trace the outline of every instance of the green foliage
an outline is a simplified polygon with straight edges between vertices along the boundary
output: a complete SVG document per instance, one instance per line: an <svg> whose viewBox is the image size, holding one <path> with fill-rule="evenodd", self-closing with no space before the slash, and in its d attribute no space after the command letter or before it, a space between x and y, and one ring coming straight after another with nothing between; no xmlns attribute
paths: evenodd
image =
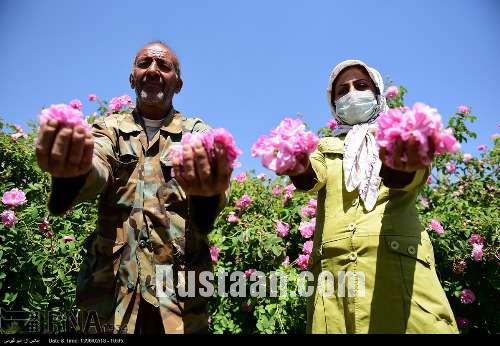
<svg viewBox="0 0 500 346"><path fill-rule="evenodd" d="M444 155L436 158L432 178L432 183L425 186L421 192L424 204L420 202L418 206L423 224L428 226L433 218L440 222L446 230L442 236L432 232L431 236L433 241L439 276L450 301L452 308L458 319L465 318L471 322L463 331L470 332L478 332L499 333L500 323L496 306L500 292L500 237L499 226L500 222L499 175L499 162L500 140L496 139L492 150L484 152L466 163L461 152L451 155ZM476 134L467 129L463 120L474 120L475 117L458 113L449 120L449 126L453 129L455 137L462 142L471 137L475 138ZM479 262L471 258L472 246L468 240L472 234L479 234L484 241L483 258ZM474 304L464 305L459 301L462 289L469 289L473 291L477 300ZM456 164L456 171L450 174L445 167L448 162ZM429 201L429 207L425 207L425 200ZM461 266L466 266L462 273Z"/></svg>
<svg viewBox="0 0 500 346"><path fill-rule="evenodd" d="M10 135L14 130L14 126L6 125L0 118L0 194L16 187L26 193L27 203L14 209L19 223L9 228L0 222L0 306L5 310L28 311L32 312L45 311L63 312L74 309L75 287L76 278L81 260L82 243L95 225L96 209L92 204L82 204L63 217L49 216L46 206L51 179L39 169L34 152L34 138L36 134L32 130L27 139L21 138L14 140ZM45 217L49 220L49 229L45 232L38 230ZM62 238L66 235L73 235L76 241L65 243ZM0 212L10 208L2 204L0 208ZM8 332L9 328L2 331Z"/></svg>
<svg viewBox="0 0 500 346"><path fill-rule="evenodd" d="M407 89L403 86L399 86L399 91L398 95L393 98L389 99L387 99L387 104L389 107L390 108L395 108L404 106L404 96L406 95L407 91Z"/></svg>
<svg viewBox="0 0 500 346"><path fill-rule="evenodd" d="M222 270L226 272L243 271L254 269L267 274L266 297L226 298L217 296L213 298L210 305L212 324L211 328L214 333L301 333L305 331L305 298L286 296L270 297L270 272L279 271L287 276L288 292L297 291L297 278L299 271L293 263L302 251L303 239L298 230L301 220L300 209L309 200L307 195L294 193L292 199L286 200L284 191L285 179L277 178L272 181L268 178L258 179L250 172L245 183L232 182L230 202L218 219L214 230L210 235L210 241L221 250L221 256L215 267L216 271ZM234 207L236 201L246 194L253 200L247 209L242 211ZM290 225L289 234L283 238L278 236L276 230L277 220ZM231 211L240 216L240 221L236 223L227 222L227 217ZM285 267L282 263L287 255L290 259L291 265ZM279 186L280 192L275 195L271 190ZM248 285L253 282L248 280Z"/></svg>

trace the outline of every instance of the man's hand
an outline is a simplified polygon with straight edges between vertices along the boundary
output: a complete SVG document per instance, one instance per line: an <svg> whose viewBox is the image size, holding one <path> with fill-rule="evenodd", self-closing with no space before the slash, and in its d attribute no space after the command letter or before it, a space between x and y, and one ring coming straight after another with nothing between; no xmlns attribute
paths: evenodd
<svg viewBox="0 0 500 346"><path fill-rule="evenodd" d="M217 195L225 192L229 186L232 170L231 166L227 163L226 157L226 153L224 149L216 145L214 159L212 163L202 144L199 142L192 147L189 145L183 145L183 166L173 166L174 173L174 177L187 195L208 197Z"/></svg>
<svg viewBox="0 0 500 346"><path fill-rule="evenodd" d="M38 164L42 170L48 172L51 176L65 178L82 176L91 170L94 141L91 134L87 134L82 126L76 126L72 129L67 127L59 127L57 120L49 120L46 124L42 125L39 131L36 143L36 153Z"/></svg>
<svg viewBox="0 0 500 346"><path fill-rule="evenodd" d="M393 154L394 160L392 169L395 170L408 173L414 172L421 169L424 169L428 166L421 162L419 152L419 144L412 136L408 141L404 142L398 139L395 146L395 151ZM434 155L434 148L432 144L432 141L428 141L429 145L428 157L431 162ZM381 160L385 163L386 158L388 154L385 148L380 148L379 155ZM405 155L406 159L404 162L401 158Z"/></svg>

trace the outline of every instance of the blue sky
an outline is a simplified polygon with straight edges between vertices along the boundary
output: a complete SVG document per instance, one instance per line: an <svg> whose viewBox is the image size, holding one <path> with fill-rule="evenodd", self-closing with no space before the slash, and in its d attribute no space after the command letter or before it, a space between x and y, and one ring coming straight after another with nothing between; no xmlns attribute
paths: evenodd
<svg viewBox="0 0 500 346"><path fill-rule="evenodd" d="M28 1L2 0L0 4L0 74L2 78L0 97L0 116L10 122L24 125L27 121L36 119L40 109L53 103L69 102L73 98L82 99L86 113L92 113L96 107L85 99L92 92L105 99L124 94L134 95L128 85L128 76L135 53L146 42L159 39L168 43L180 57L184 88L174 100L175 107L187 115L198 115L214 127L226 127L236 138L237 144L244 152L240 159L243 170L267 171L250 154L251 145L262 134L266 134L285 117L300 113L314 131L323 126L330 117L325 91L330 69L343 59L358 58L376 68L386 77L408 88L407 105L420 100L437 108L446 121L460 104L469 104L479 119L472 127L480 137L465 145L463 150L476 154L476 146L481 143L491 146L490 135L499 131L500 113L500 2L495 0L331 1L236 1Z"/></svg>

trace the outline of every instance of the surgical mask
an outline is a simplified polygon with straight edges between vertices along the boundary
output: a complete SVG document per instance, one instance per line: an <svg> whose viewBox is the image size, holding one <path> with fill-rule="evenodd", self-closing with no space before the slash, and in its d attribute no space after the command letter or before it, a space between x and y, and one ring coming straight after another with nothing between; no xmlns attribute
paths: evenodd
<svg viewBox="0 0 500 346"><path fill-rule="evenodd" d="M335 101L336 113L346 124L351 125L359 124L368 122L378 111L379 107L376 99L372 91L369 90L361 91L354 90Z"/></svg>

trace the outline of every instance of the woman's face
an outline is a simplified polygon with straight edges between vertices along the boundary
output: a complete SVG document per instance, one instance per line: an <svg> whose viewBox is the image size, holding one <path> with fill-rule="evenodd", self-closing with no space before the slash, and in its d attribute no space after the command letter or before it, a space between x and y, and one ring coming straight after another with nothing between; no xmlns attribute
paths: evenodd
<svg viewBox="0 0 500 346"><path fill-rule="evenodd" d="M344 69L337 77L334 82L332 96L331 94L332 100L331 99L332 105L339 98L345 95L351 91L357 90L360 91L371 90L376 96L377 92L377 88L367 72L363 67L359 66L351 66Z"/></svg>

